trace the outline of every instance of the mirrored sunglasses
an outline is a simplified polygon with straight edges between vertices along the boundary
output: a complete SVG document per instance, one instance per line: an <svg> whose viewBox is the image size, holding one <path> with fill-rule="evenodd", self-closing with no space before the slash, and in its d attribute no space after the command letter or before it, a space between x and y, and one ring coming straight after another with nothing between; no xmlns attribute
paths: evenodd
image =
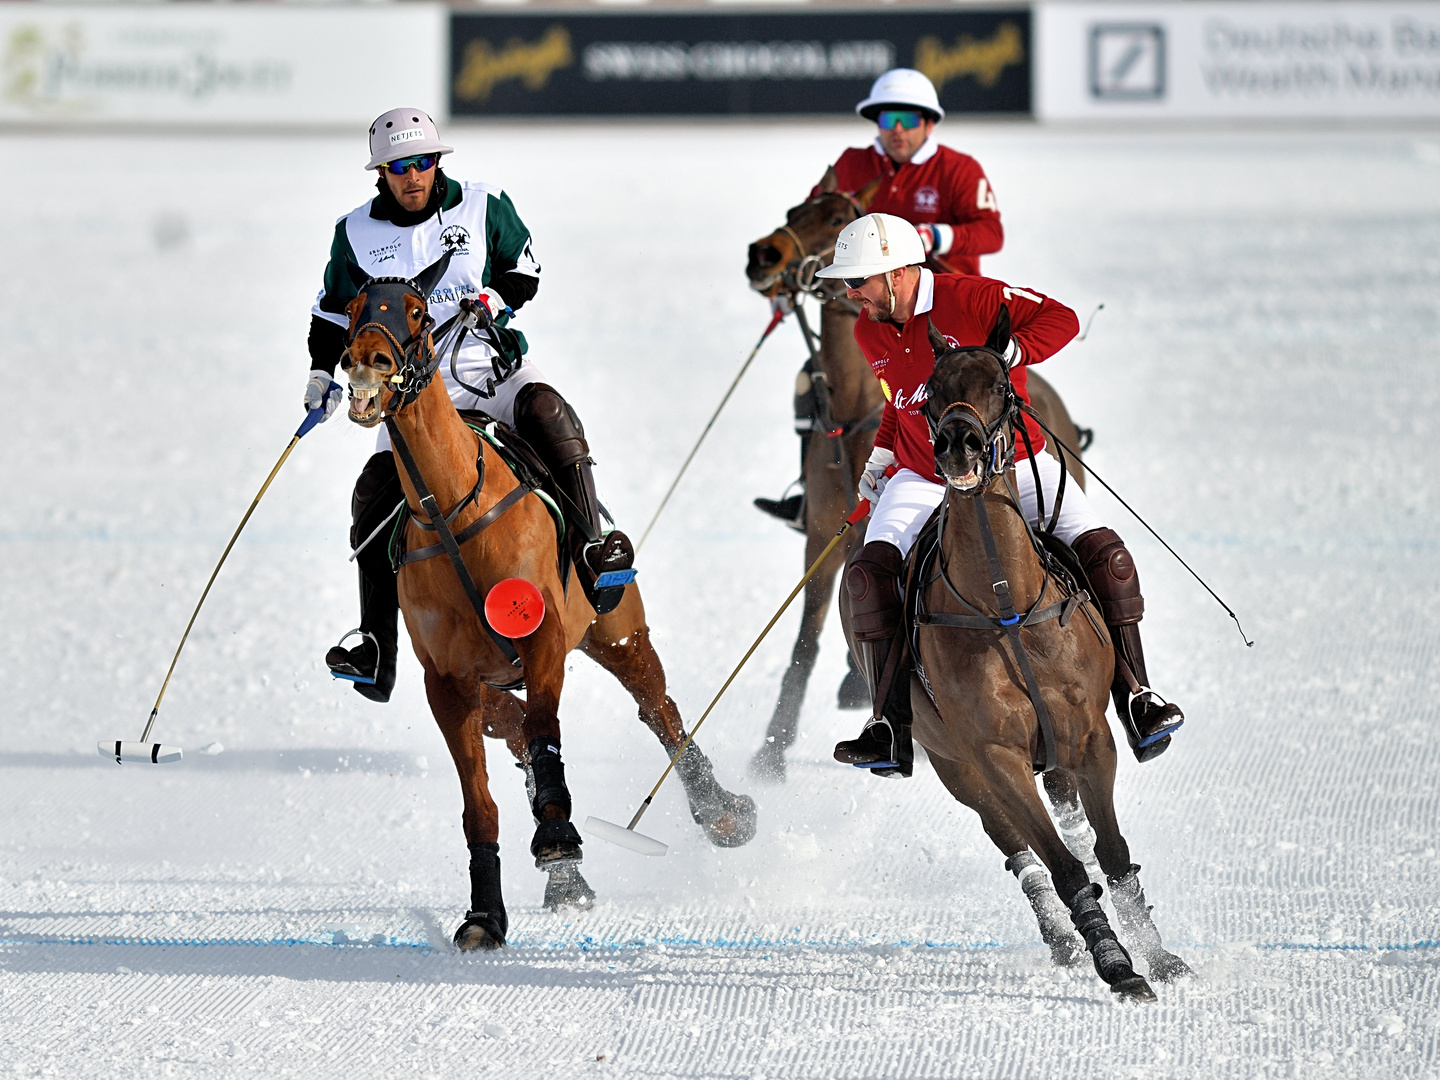
<svg viewBox="0 0 1440 1080"><path fill-rule="evenodd" d="M844 285L849 289L858 290L869 280L869 276L863 277L846 277L841 279Z"/></svg>
<svg viewBox="0 0 1440 1080"><path fill-rule="evenodd" d="M422 172L427 171L433 167L439 159L437 154L425 154L400 159L387 163L382 167L395 176L404 176L411 168L415 168Z"/></svg>
<svg viewBox="0 0 1440 1080"><path fill-rule="evenodd" d="M923 118L918 111L886 110L880 112L877 119L879 126L882 130L889 130L898 127L907 130L912 130L917 128L921 125Z"/></svg>

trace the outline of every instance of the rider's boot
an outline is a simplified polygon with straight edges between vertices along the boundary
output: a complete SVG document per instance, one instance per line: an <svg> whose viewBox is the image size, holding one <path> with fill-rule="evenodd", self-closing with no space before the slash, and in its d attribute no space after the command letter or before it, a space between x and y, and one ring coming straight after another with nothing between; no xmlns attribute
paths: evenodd
<svg viewBox="0 0 1440 1080"><path fill-rule="evenodd" d="M803 534L806 530L806 505L805 460L811 433L815 426L818 412L809 362L797 375L794 399L794 428L800 439L800 476L785 490L780 499L757 498L753 500L754 505L763 512L783 522L789 527Z"/></svg>
<svg viewBox="0 0 1440 1080"><path fill-rule="evenodd" d="M913 769L912 716L909 698L910 670L896 658L887 686L885 677L892 650L904 647L899 632L904 614L900 580L904 560L898 549L887 541L868 542L846 571L844 583L850 598L851 632L859 653L860 666L872 696L872 714L859 738L839 742L834 749L835 760L870 769L878 776L910 777Z"/></svg>
<svg viewBox="0 0 1440 1080"><path fill-rule="evenodd" d="M1117 668L1112 685L1112 696L1132 749L1140 763L1151 760L1168 749L1171 735L1185 722L1181 708L1164 700L1150 688L1138 626L1144 614L1144 603L1133 558L1118 535L1107 527L1084 532L1071 544L1085 571L1113 641Z"/></svg>
<svg viewBox="0 0 1440 1080"><path fill-rule="evenodd" d="M612 611L622 600L625 585L633 579L634 549L627 535L617 529L604 532L586 439L578 415L558 392L545 383L531 383L520 390L515 403L515 425L517 433L535 449L550 471L564 499L563 511L572 561L583 591L598 616Z"/></svg>
<svg viewBox="0 0 1440 1080"><path fill-rule="evenodd" d="M326 662L334 677L352 681L355 690L372 701L387 702L396 679L398 601L395 574L388 556L389 534L382 528L357 556L361 613L359 627L346 634L326 655ZM352 550L370 537L404 499L392 452L373 454L358 478L352 499L352 527L350 534ZM357 634L361 641L355 648L344 648L344 641Z"/></svg>

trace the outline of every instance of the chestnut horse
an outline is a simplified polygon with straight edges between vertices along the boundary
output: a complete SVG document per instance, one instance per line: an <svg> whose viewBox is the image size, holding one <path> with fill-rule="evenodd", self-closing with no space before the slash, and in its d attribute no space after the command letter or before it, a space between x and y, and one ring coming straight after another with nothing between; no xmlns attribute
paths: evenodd
<svg viewBox="0 0 1440 1080"><path fill-rule="evenodd" d="M805 566L810 566L855 507L859 477L870 454L885 397L852 333L859 308L846 298L840 282L815 278L815 272L830 262L839 233L865 212L879 184L878 180L853 195L835 190L833 169L823 179L820 192L787 212L786 224L750 246L747 274L752 288L768 297L805 292L821 301L819 344L814 364L819 373L802 377L796 393L817 393L823 424L809 437L803 470L807 493ZM799 713L818 653L820 637L842 561L836 559L819 568L805 588L800 627L763 744L750 761L751 776L764 781L781 783L786 777L785 753L797 738ZM1031 369L1028 385L1033 407L1070 447L1080 447L1079 433L1057 392ZM853 663L838 692L840 708L869 708L869 692ZM864 545L864 527L851 529L844 550L847 556ZM1068 463L1072 478L1084 487L1083 469L1074 461ZM931 257L930 269L951 272L943 260Z"/></svg>
<svg viewBox="0 0 1440 1080"><path fill-rule="evenodd" d="M938 776L956 799L973 809L1023 887L1057 964L1076 963L1089 951L1098 974L1120 995L1152 1001L1155 995L1110 926L1085 863L1096 860L1109 885L1122 932L1146 963L1152 979L1167 982L1190 973L1184 962L1165 950L1153 923L1128 847L1118 827L1113 801L1117 749L1106 719L1115 659L1102 617L1079 584L1072 588L1042 563L1013 493L1014 426L1019 409L1002 356L1009 339L1009 317L1004 311L987 347L953 350L932 333L939 360L927 386L938 473L947 483L936 559L925 562L918 542L906 569L919 591L908 624L918 662L910 685L915 738L923 745ZM1035 775L1040 771L1071 847L1067 847L1038 794ZM842 621L849 632L849 596L841 590Z"/></svg>
<svg viewBox="0 0 1440 1080"><path fill-rule="evenodd" d="M416 521L432 520L407 469L406 448L440 512L457 515L448 524L458 537L483 517L488 523L458 546L463 563L480 594L504 579L522 578L539 588L545 615L533 632L513 642L514 660L506 658L500 639L468 599L455 564L441 556L404 563L399 571L398 593L405 624L423 669L427 697L459 774L464 803L463 828L471 854L471 907L454 940L462 950L503 946L507 927L498 862L499 813L489 791L483 735L502 739L525 768L537 828L531 847L537 867L550 872L546 904L575 903L586 907L595 896L578 872L581 838L569 821L570 798L559 757L559 708L567 652L577 648L617 678L638 704L640 717L672 756L686 738L679 711L666 692L665 672L651 642L640 592L632 581L617 608L599 618L575 582L567 591L559 577L556 528L541 498L525 490L494 449L463 422L440 379L426 300L444 272L447 256L411 279L370 277L351 266L359 294L349 305L350 341L342 362L351 389L350 420L366 428L387 422L411 519L404 534L407 552L434 542ZM755 803L719 787L709 762L693 743L677 764L694 818L715 845L731 847L747 843L755 831ZM537 738L552 744L533 762L528 748ZM523 678L524 704L510 692Z"/></svg>

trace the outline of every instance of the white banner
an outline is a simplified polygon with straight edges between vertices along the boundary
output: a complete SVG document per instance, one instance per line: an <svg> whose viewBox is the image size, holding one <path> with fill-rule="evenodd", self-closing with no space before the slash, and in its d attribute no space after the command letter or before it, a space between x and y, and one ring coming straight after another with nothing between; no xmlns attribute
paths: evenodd
<svg viewBox="0 0 1440 1080"><path fill-rule="evenodd" d="M66 123L129 122L275 126L363 124L395 105L415 105L444 120L448 98L446 82L447 9L441 5L413 3L378 8L349 6L322 7L191 5L60 7L52 4L0 3L0 37L4 43L0 87L0 122L32 122L50 127Z"/></svg>
<svg viewBox="0 0 1440 1080"><path fill-rule="evenodd" d="M1042 119L1249 117L1440 117L1440 3L1196 3L1043 3L1036 8L1036 115Z"/></svg>

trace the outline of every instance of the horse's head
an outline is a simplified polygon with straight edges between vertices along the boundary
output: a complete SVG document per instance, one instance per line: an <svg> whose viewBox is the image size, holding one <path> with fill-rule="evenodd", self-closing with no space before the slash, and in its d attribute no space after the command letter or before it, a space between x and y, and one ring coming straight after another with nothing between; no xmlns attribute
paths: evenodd
<svg viewBox="0 0 1440 1080"><path fill-rule="evenodd" d="M830 262L838 235L845 226L863 216L878 186L877 180L855 195L834 190L834 174L827 174L825 182L828 188L788 211L786 224L750 245L746 272L752 288L770 298L781 291L810 290L816 285L815 273Z"/></svg>
<svg viewBox="0 0 1440 1080"><path fill-rule="evenodd" d="M412 400L429 383L437 368L430 332L435 322L428 312L427 298L449 265L449 253L411 279L396 277L371 277L352 262L347 267L359 294L348 304L349 343L340 363L350 383L349 419L365 428L380 423L385 410L395 411ZM388 388L395 394L389 401L381 401L381 391Z"/></svg>
<svg viewBox="0 0 1440 1080"><path fill-rule="evenodd" d="M1002 305L994 330L985 346L954 348L931 325L930 338L937 357L934 371L927 383L927 417L934 446L936 470L953 490L976 495L1007 470L1013 459L1012 427L1017 403L1003 355L1011 337L1008 309Z"/></svg>

